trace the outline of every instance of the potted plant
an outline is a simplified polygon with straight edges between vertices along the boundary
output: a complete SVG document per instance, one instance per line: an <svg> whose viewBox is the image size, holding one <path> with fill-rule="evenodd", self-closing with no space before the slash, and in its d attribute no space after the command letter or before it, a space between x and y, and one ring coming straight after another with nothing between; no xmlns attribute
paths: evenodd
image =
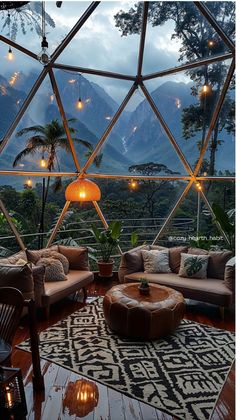
<svg viewBox="0 0 236 420"><path fill-rule="evenodd" d="M140 278L139 281L140 281L139 290L140 294L144 295L148 295L150 292L149 284L146 278Z"/></svg>
<svg viewBox="0 0 236 420"><path fill-rule="evenodd" d="M100 231L94 224L90 230L95 240L98 245L98 250L100 257L97 262L99 270L99 275L102 277L112 277L113 266L114 260L111 259L111 256L115 248L117 247L122 230L120 221L113 221L106 230Z"/></svg>

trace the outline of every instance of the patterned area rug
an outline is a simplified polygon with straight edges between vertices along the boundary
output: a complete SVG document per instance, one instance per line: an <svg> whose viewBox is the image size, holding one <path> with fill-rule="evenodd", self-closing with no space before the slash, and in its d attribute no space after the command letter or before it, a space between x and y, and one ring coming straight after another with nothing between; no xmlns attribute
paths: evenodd
<svg viewBox="0 0 236 420"><path fill-rule="evenodd" d="M176 332L165 339L147 342L132 341L118 336L111 332L104 321L102 306L102 298L100 300L80 310L49 328L40 334L40 355L44 358L105 384L181 419L191 420L192 419L201 420L210 418L218 397L234 359L234 335L229 332L184 320ZM23 342L18 347L25 350L29 350L28 342Z"/></svg>

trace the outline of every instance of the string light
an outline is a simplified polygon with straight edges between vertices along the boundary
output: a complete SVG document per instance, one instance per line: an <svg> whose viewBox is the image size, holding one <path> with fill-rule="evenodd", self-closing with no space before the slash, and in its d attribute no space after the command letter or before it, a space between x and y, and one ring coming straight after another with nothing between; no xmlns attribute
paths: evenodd
<svg viewBox="0 0 236 420"><path fill-rule="evenodd" d="M7 57L8 61L12 61L14 58L13 52L12 51L11 46L9 46L8 51ZM9 38L11 38L11 32L10 23L11 25L10 13L8 13L8 20L9 34Z"/></svg>
<svg viewBox="0 0 236 420"><path fill-rule="evenodd" d="M214 46L215 44L214 40L210 39L209 41L208 39L208 47L210 47L210 48Z"/></svg>
<svg viewBox="0 0 236 420"><path fill-rule="evenodd" d="M13 61L14 57L11 47L9 46L7 57L7 58L9 61Z"/></svg>
<svg viewBox="0 0 236 420"><path fill-rule="evenodd" d="M138 182L136 180L132 179L131 179L129 183L129 188L133 190L135 190L138 186Z"/></svg>
<svg viewBox="0 0 236 420"><path fill-rule="evenodd" d="M44 155L43 155L41 160L40 161L40 165L42 168L46 168L46 165L47 163L44 157Z"/></svg>
<svg viewBox="0 0 236 420"><path fill-rule="evenodd" d="M28 188L32 188L33 183L31 178L29 178L26 180L26 184Z"/></svg>
<svg viewBox="0 0 236 420"><path fill-rule="evenodd" d="M79 110L82 110L84 107L84 103L82 102L81 95L81 74L79 74L79 79L78 83L79 87L79 98L76 104L76 108Z"/></svg>
<svg viewBox="0 0 236 420"><path fill-rule="evenodd" d="M202 190L202 186L201 185L198 181L196 184L197 189L200 191Z"/></svg>

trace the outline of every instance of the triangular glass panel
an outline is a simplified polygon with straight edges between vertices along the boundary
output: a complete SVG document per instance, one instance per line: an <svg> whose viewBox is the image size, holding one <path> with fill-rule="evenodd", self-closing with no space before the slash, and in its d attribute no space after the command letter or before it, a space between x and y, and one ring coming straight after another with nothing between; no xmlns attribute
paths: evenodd
<svg viewBox="0 0 236 420"><path fill-rule="evenodd" d="M19 44L34 53L40 58L42 52L42 48L41 44L42 40L42 2L29 2L22 7L15 9L1 10L1 15L3 24L8 23L3 27L2 25L2 34L7 38ZM45 28L46 40L48 43L47 53L50 57L58 46L75 24L79 18L90 4L89 2L82 2L78 1L76 4L76 15L74 12L74 2L73 6L68 2L62 3L60 8L56 5L61 2L45 2ZM15 53L15 49L13 48L13 53ZM10 19L8 18L8 14L10 15Z"/></svg>
<svg viewBox="0 0 236 420"><path fill-rule="evenodd" d="M1 64L0 85L0 106L1 110L0 121L0 139L4 136L9 127L12 123L17 114L38 77L42 69L41 65L36 61L16 50L14 53L14 61L8 61L3 59ZM5 43L0 43L0 54L3 58L7 53L8 47Z"/></svg>
<svg viewBox="0 0 236 420"><path fill-rule="evenodd" d="M0 163L1 169L13 169L14 164L14 169L28 171L43 171L47 170L50 159L50 155L53 159L53 165L51 165L51 170L68 172L75 171L75 165L70 150L67 148L68 144L66 137L63 133L62 121L51 85L49 78L46 77L31 102L24 115L17 126L12 136L3 150L0 157ZM46 146L40 145L40 135L44 138L49 138L52 132L46 131L51 127L56 134L59 140L55 143L55 136L53 136L53 142L48 141ZM22 130L30 127L36 127L35 132L33 129L28 132L21 133ZM30 138L33 138L33 149L31 146L31 141L27 147ZM18 161L14 162L18 155ZM44 158L44 164L40 161ZM21 151L27 149L26 153ZM22 134L19 137L18 133ZM49 124L48 128L45 127Z"/></svg>
<svg viewBox="0 0 236 420"><path fill-rule="evenodd" d="M234 128L235 120L235 89L232 87L227 93L220 112L218 120L212 132L208 147L201 170L201 174L206 174L213 176L227 176L231 177L235 175L235 126Z"/></svg>
<svg viewBox="0 0 236 420"><path fill-rule="evenodd" d="M185 169L169 140L164 130L148 102L142 95L140 104L140 94L138 92L131 97L127 106L122 114L122 126L115 126L104 143L101 150L103 157L99 168L95 168L97 173L116 174L129 174L133 173L137 175L186 175ZM134 173L132 166L150 163L163 165L150 172L143 171Z"/></svg>
<svg viewBox="0 0 236 420"><path fill-rule="evenodd" d="M231 38L233 42L234 41L235 23L235 2L227 1L217 2L219 1L210 1L206 3L204 3L207 8L216 20L219 26L229 38Z"/></svg>
<svg viewBox="0 0 236 420"><path fill-rule="evenodd" d="M155 79L146 81L145 85L148 89L155 103L172 133L178 145L182 151L191 168L194 169L199 157L201 148L209 127L215 108L218 99L222 90L231 60L227 60L206 66L199 67L194 69ZM205 83L207 73L208 83Z"/></svg>
<svg viewBox="0 0 236 420"><path fill-rule="evenodd" d="M137 245L147 244L151 244L154 240L170 211L172 210L173 204L184 190L186 183L178 181L153 181L143 180L135 181L121 179L117 180L107 179L100 182L102 193L102 198L100 206L107 220L122 220L123 226L123 231L120 243L122 250L126 250L132 248L131 235L134 231L137 235Z"/></svg>
<svg viewBox="0 0 236 420"><path fill-rule="evenodd" d="M139 35L135 34L128 37L122 37L116 25L114 17L119 11L121 6L121 2L101 2L70 43L57 60L59 64L73 64L81 67L131 75L135 76L137 72L137 64L139 41ZM73 14L77 16L77 5L81 2L75 2L73 5Z"/></svg>
<svg viewBox="0 0 236 420"><path fill-rule="evenodd" d="M200 12L194 2L185 2L149 2L149 22L147 29L144 53L143 69L142 74L144 75L157 72L191 62L222 54L230 50L229 49L206 19ZM209 2L215 10L217 8L216 2ZM125 20L125 16L122 22L122 27L126 28ZM216 13L223 19L221 11ZM139 8L139 2L133 9ZM134 19L133 10L132 15Z"/></svg>
<svg viewBox="0 0 236 420"><path fill-rule="evenodd" d="M81 142L75 140L75 146L80 163L82 167L110 123L112 119L128 92L132 85L132 81L114 80L88 74L82 75L65 71L56 71L55 75L61 98L65 111L67 119L73 118L77 120L72 125L77 130L75 137L81 140ZM118 123L114 129L114 134L121 142L123 125L126 120L126 115L122 115ZM81 110L78 106L78 99L81 99ZM87 146L82 141L89 143Z"/></svg>

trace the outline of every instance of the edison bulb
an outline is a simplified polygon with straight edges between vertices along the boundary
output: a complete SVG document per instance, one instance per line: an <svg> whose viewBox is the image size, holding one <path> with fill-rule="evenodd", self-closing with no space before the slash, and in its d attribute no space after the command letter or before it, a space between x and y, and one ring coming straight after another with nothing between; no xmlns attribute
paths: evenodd
<svg viewBox="0 0 236 420"><path fill-rule="evenodd" d="M82 101L80 97L79 100L78 100L76 105L77 109L82 110L84 106L83 102Z"/></svg>
<svg viewBox="0 0 236 420"><path fill-rule="evenodd" d="M15 58L14 57L11 47L9 47L7 58L10 62L11 61Z"/></svg>

